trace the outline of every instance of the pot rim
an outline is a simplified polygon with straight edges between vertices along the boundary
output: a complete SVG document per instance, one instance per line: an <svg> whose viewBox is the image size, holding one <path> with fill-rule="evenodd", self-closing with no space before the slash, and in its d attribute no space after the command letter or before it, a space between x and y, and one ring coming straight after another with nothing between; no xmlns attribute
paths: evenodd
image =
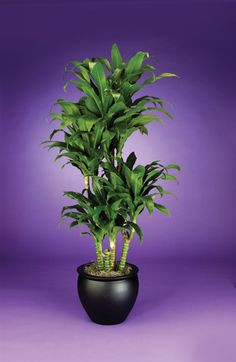
<svg viewBox="0 0 236 362"><path fill-rule="evenodd" d="M90 262L83 264L76 268L79 275L88 279L99 281L114 281L127 279L132 278L136 276L139 270L139 268L135 265L131 263L126 263L127 265L132 267L132 269L130 273L126 275L117 276L107 277L97 276L86 273L84 269L85 267L86 266L93 263L94 262Z"/></svg>

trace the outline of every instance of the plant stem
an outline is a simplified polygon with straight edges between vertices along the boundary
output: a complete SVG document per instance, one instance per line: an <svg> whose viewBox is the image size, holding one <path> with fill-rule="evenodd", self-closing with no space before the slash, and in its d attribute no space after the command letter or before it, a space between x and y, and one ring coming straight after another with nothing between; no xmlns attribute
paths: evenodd
<svg viewBox="0 0 236 362"><path fill-rule="evenodd" d="M117 171L119 175L121 171L121 161L120 163L119 158L121 158L121 154L117 152L116 158L117 157L118 158L117 165Z"/></svg>
<svg viewBox="0 0 236 362"><path fill-rule="evenodd" d="M115 269L116 261L116 240L112 238L111 237L109 241L110 243L110 264L111 270L114 270Z"/></svg>
<svg viewBox="0 0 236 362"><path fill-rule="evenodd" d="M90 187L89 182L89 176L84 176L84 182L86 191L87 189L88 191Z"/></svg>
<svg viewBox="0 0 236 362"><path fill-rule="evenodd" d="M131 241L130 238L125 237L124 240L122 251L121 260L120 258L119 266L119 270L122 271L123 271L126 264L127 256L129 248L130 242Z"/></svg>
<svg viewBox="0 0 236 362"><path fill-rule="evenodd" d="M119 264L119 269L120 271L124 270L124 268L126 264L127 259L127 255L129 250L130 243L133 237L135 231L134 228L131 228L130 236L128 233L128 235L124 232L122 233L123 235L124 240L121 257ZM133 220L134 223L136 223L136 217L134 217Z"/></svg>
<svg viewBox="0 0 236 362"><path fill-rule="evenodd" d="M103 270L104 265L103 264L102 246L103 245L99 242L96 242L95 245L96 250L97 262L99 270Z"/></svg>
<svg viewBox="0 0 236 362"><path fill-rule="evenodd" d="M110 252L107 248L104 252L104 263L105 271L109 272L110 270Z"/></svg>

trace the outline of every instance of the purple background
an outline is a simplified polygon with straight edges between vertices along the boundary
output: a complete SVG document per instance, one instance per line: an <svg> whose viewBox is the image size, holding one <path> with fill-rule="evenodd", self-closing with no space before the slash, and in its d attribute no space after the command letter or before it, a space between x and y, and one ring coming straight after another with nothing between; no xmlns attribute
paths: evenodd
<svg viewBox="0 0 236 362"><path fill-rule="evenodd" d="M69 94L63 92L63 67L70 59L82 59L96 55L110 56L110 48L113 42L118 43L125 60L139 50L149 51L161 59L156 70L177 73L181 79L166 79L146 88L145 93L162 97L174 104L174 122L166 120L166 125L154 124L149 126L150 132L148 137L137 134L130 139L125 152L135 150L140 162L146 163L155 159L161 159L164 163L175 162L183 166L179 178L180 184L176 187L171 180L166 185L178 195L178 201L168 196L163 202L172 210L172 216L168 218L156 212L151 218L147 213L141 216L139 222L144 232L144 242L141 248L134 241L130 256L153 256L171 258L201 258L236 257L235 200L235 171L236 131L234 110L236 73L234 69L236 60L235 41L235 4L159 4L149 3L145 6L138 3L113 3L113 7L98 2L75 5L65 5L61 2L56 5L1 6L1 43L5 45L1 50L2 117L2 183L3 211L2 222L3 226L1 250L4 258L58 258L83 256L85 260L94 257L93 245L90 241L80 237L78 228L70 231L65 224L58 228L61 207L67 202L62 196L63 190L81 190L81 175L70 167L60 170L60 163L53 163L54 153L42 148L40 142L48 138L51 127L46 119L51 106L57 98L66 97L73 99L73 87L69 88Z"/></svg>
<svg viewBox="0 0 236 362"><path fill-rule="evenodd" d="M235 20L236 4L227 2L145 2L123 1L117 2L41 1L38 5L28 0L23 2L11 1L0 4L0 72L1 78L0 101L1 133L1 240L0 251L3 262L0 267L0 354L5 362L34 361L105 361L104 345L110 359L115 362L125 359L138 362L148 355L150 361L177 362L235 362L236 293L232 281L235 277L236 239L235 211L236 195L236 135L235 114L236 54L235 45L236 25ZM138 50L148 51L160 58L157 71L178 73L180 79L167 79L146 88L145 93L162 97L174 104L174 121L166 120L166 125L152 124L148 138L137 134L127 144L126 153L135 149L140 163L146 163L159 158L165 163L176 162L182 166L178 186L169 181L169 189L177 193L178 199L168 197L162 202L173 211L169 218L156 212L152 217L144 213L139 221L144 233L144 241L141 248L136 240L132 244L128 259L140 266L140 294L134 310L125 324L108 328L90 323L78 302L76 294L76 266L95 257L91 240L79 237L79 229L68 230L66 225L58 226L61 208L68 201L62 196L64 190L80 190L82 183L79 173L68 167L62 171L59 163L52 162L55 154L42 148L39 143L47 138L52 128L46 118L52 105L57 98L75 97L75 92L63 93L63 69L68 60L103 55L109 57L111 46L116 41L126 60Z"/></svg>

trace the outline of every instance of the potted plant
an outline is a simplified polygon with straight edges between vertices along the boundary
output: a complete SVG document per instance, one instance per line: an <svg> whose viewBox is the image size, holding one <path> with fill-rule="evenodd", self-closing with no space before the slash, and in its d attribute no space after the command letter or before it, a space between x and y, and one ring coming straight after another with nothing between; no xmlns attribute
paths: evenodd
<svg viewBox="0 0 236 362"><path fill-rule="evenodd" d="M71 218L70 227L86 225L88 231L80 233L87 235L93 239L96 253L96 261L87 263L78 267L78 292L81 302L90 318L95 322L101 324L116 324L124 321L135 303L138 292L138 267L127 262L127 255L134 235L136 232L141 242L143 237L141 229L137 222L139 216L146 208L150 214L156 209L168 216L169 209L155 200L161 198L166 194L172 194L159 184L160 180L176 180L176 177L169 173L170 169L181 170L177 163L165 166L158 161L154 161L146 165L136 165L136 157L134 151L124 160L123 151L127 139L136 131L148 134L147 124L153 121L163 122L158 115L172 116L164 106L167 102L157 96L143 96L134 98L135 94L146 86L167 77L176 77L171 73L156 74L154 66L145 62L151 57L148 52L139 51L127 61L124 61L116 44L112 44L111 61L103 57L86 58L82 61L73 61L64 69L74 76L65 84L65 91L69 84L73 84L82 94L77 102L60 99L55 103L61 107L59 113L51 112L52 120L60 121L58 127L54 129L46 143L49 149L57 148L59 152L55 159L65 158L67 161L62 167L69 164L82 173L84 181L84 189L80 191L65 191L64 195L73 200L73 204L62 208L62 219ZM118 234L123 237L123 245L120 258L117 255L117 242ZM104 250L104 240L107 236L110 247ZM57 133L62 135L57 141L53 139ZM149 76L140 81L147 72ZM150 112L155 111L155 115Z"/></svg>

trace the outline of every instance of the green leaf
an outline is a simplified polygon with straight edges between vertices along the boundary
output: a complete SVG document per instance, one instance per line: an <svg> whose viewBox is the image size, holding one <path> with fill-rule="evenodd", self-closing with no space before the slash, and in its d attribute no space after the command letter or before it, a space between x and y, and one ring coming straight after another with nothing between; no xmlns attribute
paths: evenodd
<svg viewBox="0 0 236 362"><path fill-rule="evenodd" d="M112 141L112 140L115 136L115 132L113 132L109 130L106 129L103 133L102 136L102 140L101 142L105 148L106 151L108 151L108 149Z"/></svg>
<svg viewBox="0 0 236 362"><path fill-rule="evenodd" d="M97 121L97 118L91 118L91 116L87 115L85 115L77 119L77 124L79 128L80 131L86 131L90 132L93 126Z"/></svg>
<svg viewBox="0 0 236 362"><path fill-rule="evenodd" d="M79 225L79 222L78 221L74 221L70 223L69 227L71 228L77 225Z"/></svg>
<svg viewBox="0 0 236 362"><path fill-rule="evenodd" d="M74 205L66 206L62 208L61 214L63 214L65 210L74 209L75 209L82 213L85 213L85 211L80 205L76 204Z"/></svg>
<svg viewBox="0 0 236 362"><path fill-rule="evenodd" d="M166 180L173 180L177 181L177 178L175 176L168 174L163 174L161 177L161 179Z"/></svg>
<svg viewBox="0 0 236 362"><path fill-rule="evenodd" d="M80 67L83 63L77 60L73 60L72 62L71 60L69 64L73 64L74 66L75 67L79 69ZM67 67L66 65L66 69L67 71Z"/></svg>
<svg viewBox="0 0 236 362"><path fill-rule="evenodd" d="M103 125L99 122L95 124L93 131L93 147L96 148L97 148L101 140L102 134L104 129Z"/></svg>
<svg viewBox="0 0 236 362"><path fill-rule="evenodd" d="M81 237L83 235L88 235L92 236L92 234L88 232L82 232L80 233Z"/></svg>
<svg viewBox="0 0 236 362"><path fill-rule="evenodd" d="M93 176L92 179L92 184L93 190L95 194L96 197L100 203L105 204L106 200L106 195L104 191L103 185L100 182L100 177Z"/></svg>
<svg viewBox="0 0 236 362"><path fill-rule="evenodd" d="M155 186L153 187L157 188L162 198L164 194L165 196L165 194L175 196L173 197L177 198L175 194L167 190L164 190L163 187L162 187L158 185L159 186Z"/></svg>
<svg viewBox="0 0 236 362"><path fill-rule="evenodd" d="M163 108L157 107L147 107L143 109L146 110L156 110L166 115L171 119L173 120L173 117L170 112Z"/></svg>
<svg viewBox="0 0 236 362"><path fill-rule="evenodd" d="M173 107L173 105L169 102L165 100L158 97L150 96L144 96L136 99L132 104L133 106L143 104L153 103L153 104L155 107L157 102L162 108L163 104L167 104L171 107Z"/></svg>
<svg viewBox="0 0 236 362"><path fill-rule="evenodd" d="M120 134L120 138L119 143L117 146L117 152L121 154L123 148L125 143L130 135L135 131L136 131L136 128L135 127L128 129L127 130L127 126L126 129L123 130L119 130Z"/></svg>
<svg viewBox="0 0 236 362"><path fill-rule="evenodd" d="M52 141L46 141L49 142L54 142L50 144L52 145L49 145L48 148L49 150L55 147L61 148L62 149L66 149L66 145L67 146L65 142L57 141L56 142Z"/></svg>
<svg viewBox="0 0 236 362"><path fill-rule="evenodd" d="M170 215L170 212L168 208L163 205L155 203L154 202L154 207L156 208L161 212L167 215Z"/></svg>
<svg viewBox="0 0 236 362"><path fill-rule="evenodd" d="M131 119L131 115L128 113L125 114L117 118L115 118L113 124L116 125L123 124L127 124L124 122Z"/></svg>
<svg viewBox="0 0 236 362"><path fill-rule="evenodd" d="M126 182L130 190L131 188L132 190L131 178L132 172L127 166L123 165L123 170Z"/></svg>
<svg viewBox="0 0 236 362"><path fill-rule="evenodd" d="M137 206L135 209L135 215L138 216L141 212L142 214L142 212L144 209L144 205L142 202L142 204Z"/></svg>
<svg viewBox="0 0 236 362"><path fill-rule="evenodd" d="M91 72L96 63L95 61L89 61L88 63L89 71Z"/></svg>
<svg viewBox="0 0 236 362"><path fill-rule="evenodd" d="M112 81L116 81L115 82L119 80L120 80L121 77L123 72L124 72L124 69L122 68L116 68L112 74L111 77Z"/></svg>
<svg viewBox="0 0 236 362"><path fill-rule="evenodd" d="M63 121L63 117L62 114L57 113L53 112L50 112L50 116L52 116L51 122L55 120L58 120Z"/></svg>
<svg viewBox="0 0 236 362"><path fill-rule="evenodd" d="M113 43L111 53L112 64L114 69L118 68L122 66L122 57L119 50L117 45Z"/></svg>
<svg viewBox="0 0 236 362"><path fill-rule="evenodd" d="M135 118L133 118L129 124L130 127L137 126L143 126L149 123L154 120L155 120L163 124L165 123L159 118L153 115L142 115Z"/></svg>
<svg viewBox="0 0 236 362"><path fill-rule="evenodd" d="M73 73L78 77L83 80L84 80L88 83L90 83L90 77L88 69L84 66L81 64L83 63L77 62L76 61L71 63L77 64L76 67L77 68L81 71L79 72L72 70L71 69L72 73Z"/></svg>
<svg viewBox="0 0 236 362"><path fill-rule="evenodd" d="M104 210L105 212L105 206L101 205L94 207L92 216L94 221L98 226L99 224L102 225L102 221L100 220L99 219L100 215ZM105 226L105 221L104 224Z"/></svg>
<svg viewBox="0 0 236 362"><path fill-rule="evenodd" d="M143 240L143 236L141 228L135 223L131 222L132 221L127 221L125 225L131 226L135 231L137 234L141 242Z"/></svg>
<svg viewBox="0 0 236 362"><path fill-rule="evenodd" d="M121 209L116 210L116 213L123 218L122 222L123 224L123 220L126 220L127 219L127 215L128 211L127 209L123 209L119 208Z"/></svg>
<svg viewBox="0 0 236 362"><path fill-rule="evenodd" d="M80 114L79 113L79 110L77 105L74 103L68 101L64 99L58 99L56 103L57 105L58 103L61 107L63 112L67 114L65 115L71 115L71 116Z"/></svg>
<svg viewBox="0 0 236 362"><path fill-rule="evenodd" d="M107 87L107 80L104 71L103 67L100 63L96 63L93 67L91 73L99 90L100 95L102 100L102 103L104 103L104 96L105 90Z"/></svg>
<svg viewBox="0 0 236 362"><path fill-rule="evenodd" d="M89 97L85 97L87 98L84 100L85 107L86 106L89 111L96 114L99 113L99 110L93 98Z"/></svg>
<svg viewBox="0 0 236 362"><path fill-rule="evenodd" d="M155 78L160 79L168 77L179 77L175 74L171 73L163 73L159 76Z"/></svg>
<svg viewBox="0 0 236 362"><path fill-rule="evenodd" d="M161 76L164 77L179 77L175 74L171 73L162 73Z"/></svg>
<svg viewBox="0 0 236 362"><path fill-rule="evenodd" d="M87 69L81 65L80 67L81 73L83 77L83 78L86 82L90 83L90 77L89 73Z"/></svg>
<svg viewBox="0 0 236 362"><path fill-rule="evenodd" d="M63 131L62 129L54 129L50 135L49 138L49 140L53 140L52 139L56 133L60 132L64 132Z"/></svg>
<svg viewBox="0 0 236 362"><path fill-rule="evenodd" d="M150 184L149 186L143 186L142 190L141 195L144 196L148 195L150 191L157 188L157 186L153 184L154 183L156 182L154 182Z"/></svg>
<svg viewBox="0 0 236 362"><path fill-rule="evenodd" d="M75 84L76 87L83 92L93 99L97 107L101 114L103 114L103 111L101 102L99 98L92 87L84 81L76 80L72 80L71 83Z"/></svg>
<svg viewBox="0 0 236 362"><path fill-rule="evenodd" d="M148 129L147 128L143 126L139 126L139 130L141 134L149 135L148 134Z"/></svg>
<svg viewBox="0 0 236 362"><path fill-rule="evenodd" d="M157 77L153 75L153 76L146 79L145 80L143 83L143 85L148 85L153 83L157 81L158 79L158 77Z"/></svg>
<svg viewBox="0 0 236 362"><path fill-rule="evenodd" d="M97 61L104 65L108 70L109 71L111 72L112 70L109 60L103 57L96 57L96 61Z"/></svg>
<svg viewBox="0 0 236 362"><path fill-rule="evenodd" d="M112 172L110 174L111 182L114 186L115 188L119 187L124 186L124 182L123 181L116 173Z"/></svg>
<svg viewBox="0 0 236 362"><path fill-rule="evenodd" d="M141 68L142 64L144 60L144 59L149 57L149 53L141 51L139 51L129 60L127 65L125 71L126 74L135 73L139 72L139 71Z"/></svg>
<svg viewBox="0 0 236 362"><path fill-rule="evenodd" d="M63 215L65 217L70 217L76 219L78 219L80 222L81 215L75 212L68 212Z"/></svg>
<svg viewBox="0 0 236 362"><path fill-rule="evenodd" d="M133 173L137 174L137 176L139 176L140 178L144 178L143 177L145 173L145 167L141 165L138 165L133 171Z"/></svg>
<svg viewBox="0 0 236 362"><path fill-rule="evenodd" d="M127 109L127 107L124 102L120 101L117 102L111 106L109 110L107 115L109 116L107 117L111 117L115 114L119 112Z"/></svg>
<svg viewBox="0 0 236 362"><path fill-rule="evenodd" d="M138 196L141 190L142 186L142 179L139 174L137 174L131 171L131 186L133 193L135 197Z"/></svg>
<svg viewBox="0 0 236 362"><path fill-rule="evenodd" d="M75 162L78 161L78 155L77 153L69 152L65 152L60 154L53 160L56 161L61 158L63 157L67 157L71 159Z"/></svg>
<svg viewBox="0 0 236 362"><path fill-rule="evenodd" d="M82 64L88 71L89 69L89 65L91 61L91 59L89 58L87 58L83 60Z"/></svg>
<svg viewBox="0 0 236 362"><path fill-rule="evenodd" d="M144 202L146 207L147 207L149 214L152 214L154 210L154 203L152 197L148 196L147 196L145 197L144 198Z"/></svg>
<svg viewBox="0 0 236 362"><path fill-rule="evenodd" d="M181 167L177 164L170 164L168 165L164 168L169 169L177 169L179 172L181 169Z"/></svg>
<svg viewBox="0 0 236 362"><path fill-rule="evenodd" d="M125 81L121 84L120 90L127 103L132 103L132 101L131 97L138 91L145 86L142 84L130 84L129 82Z"/></svg>
<svg viewBox="0 0 236 362"><path fill-rule="evenodd" d="M69 164L73 165L72 164L71 161L69 161L65 163L61 166L61 169L64 169L65 166Z"/></svg>
<svg viewBox="0 0 236 362"><path fill-rule="evenodd" d="M163 170L159 170L153 169L155 170L152 170L145 175L144 180L144 186L147 186L152 181L152 183L157 181L157 180L161 174L162 174Z"/></svg>
<svg viewBox="0 0 236 362"><path fill-rule="evenodd" d="M126 161L126 165L128 166L130 170L132 170L135 163L137 159L137 158L134 152L131 152Z"/></svg>
<svg viewBox="0 0 236 362"><path fill-rule="evenodd" d="M87 198L82 195L82 194L71 191L65 191L64 194L64 196L66 196L72 199L74 199L80 201L82 205L87 206L88 206L90 202L89 201Z"/></svg>

